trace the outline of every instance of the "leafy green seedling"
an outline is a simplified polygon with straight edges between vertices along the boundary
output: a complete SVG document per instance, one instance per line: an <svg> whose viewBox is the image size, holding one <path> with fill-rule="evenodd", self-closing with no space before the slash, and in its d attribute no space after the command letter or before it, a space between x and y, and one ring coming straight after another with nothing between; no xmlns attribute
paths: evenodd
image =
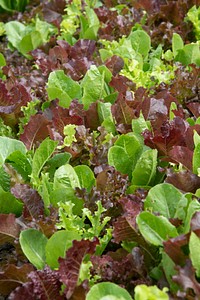
<svg viewBox="0 0 200 300"><path fill-rule="evenodd" d="M38 230L32 228L23 231L20 233L20 237L19 239L21 247L24 253L30 262L38 269L43 269L46 263L45 248L48 240L46 236Z"/></svg>
<svg viewBox="0 0 200 300"><path fill-rule="evenodd" d="M132 298L131 296L126 290L119 286L113 283L109 282L100 282L102 283L95 284L90 290L86 296L86 300L132 300Z"/></svg>

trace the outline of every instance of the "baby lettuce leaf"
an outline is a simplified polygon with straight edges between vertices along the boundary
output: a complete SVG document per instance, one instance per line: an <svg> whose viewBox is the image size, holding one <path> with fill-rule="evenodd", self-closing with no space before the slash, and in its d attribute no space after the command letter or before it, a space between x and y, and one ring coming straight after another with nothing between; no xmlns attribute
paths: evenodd
<svg viewBox="0 0 200 300"><path fill-rule="evenodd" d="M107 84L111 81L112 74L108 68L104 66L100 66L98 69L95 65L92 65L89 70L88 70L81 83L81 86L83 90L83 93L82 102L84 106L84 109L88 109L90 105L91 104L97 100L102 99L103 99L108 95L110 94Z"/></svg>
<svg viewBox="0 0 200 300"><path fill-rule="evenodd" d="M61 101L59 101L60 106L64 107L65 108L69 108L71 101L76 98L76 99L80 99L81 95L81 89L80 85L68 76L66 75L65 74L63 70L58 70L50 73L48 80L47 87L47 89L49 100L52 100L57 98Z"/></svg>
<svg viewBox="0 0 200 300"><path fill-rule="evenodd" d="M48 172L51 179L53 179L53 177L55 173L56 169L57 169L63 165L67 163L69 163L70 157L71 159L71 154L67 152L63 152L65 153L59 153L54 155L53 157L49 159L46 165L47 167L47 172Z"/></svg>
<svg viewBox="0 0 200 300"><path fill-rule="evenodd" d="M138 160L134 169L132 173L132 177L131 184L134 185L143 186L147 186L152 185L156 174L157 160L157 150L155 149L151 149L142 153L142 154Z"/></svg>
<svg viewBox="0 0 200 300"><path fill-rule="evenodd" d="M22 297L25 299L33 300L37 299L62 300L66 299L61 294L61 285L62 285L59 279L59 275L57 271L51 270L47 265L43 270L39 270L30 272L30 274L28 274L28 282L25 283L12 292L9 298L12 299L18 300L22 299Z"/></svg>
<svg viewBox="0 0 200 300"><path fill-rule="evenodd" d="M140 213L137 218L137 223L140 231L143 236L147 241L156 246L161 246L163 245L163 241L167 240L171 237L175 237L179 235L178 234L175 226L170 223L167 218L166 218L162 216L156 216L150 213L150 212L145 211L141 213Z"/></svg>
<svg viewBox="0 0 200 300"><path fill-rule="evenodd" d="M174 33L172 39L172 46L173 56L176 57L177 55L179 50L183 49L184 45L184 43L180 35L176 33Z"/></svg>
<svg viewBox="0 0 200 300"><path fill-rule="evenodd" d="M141 285L137 285L135 289L135 300L159 300L168 300L169 298L168 294L167 293L168 289L166 287L161 290L156 286L149 286L142 284Z"/></svg>
<svg viewBox="0 0 200 300"><path fill-rule="evenodd" d="M200 170L199 171L200 167L200 143L198 143L195 147L193 155L192 166L193 164L193 173L198 175Z"/></svg>
<svg viewBox="0 0 200 300"><path fill-rule="evenodd" d="M81 188L80 181L79 183L79 178L73 167L69 164L65 164L57 169L55 173L54 180L54 189L65 188L71 188L75 189L77 187Z"/></svg>
<svg viewBox="0 0 200 300"><path fill-rule="evenodd" d="M19 217L21 215L23 208L23 203L17 200L10 192L5 192L0 186L0 212L3 214L7 214L12 213Z"/></svg>
<svg viewBox="0 0 200 300"><path fill-rule="evenodd" d="M59 257L65 258L64 257L66 252L72 245L73 240L81 240L81 236L76 232L69 232L65 230L61 230L56 232L51 236L46 245L46 261L49 266L53 269L60 267L58 261Z"/></svg>
<svg viewBox="0 0 200 300"><path fill-rule="evenodd" d="M100 26L100 23L98 18L94 10L88 6L86 6L85 9L85 15L81 14L80 17L81 29L80 34L80 38L92 40L95 39L97 39L97 33Z"/></svg>
<svg viewBox="0 0 200 300"><path fill-rule="evenodd" d="M0 169L0 185L3 190L7 192L11 191L10 190L11 181L11 177L5 170L3 166Z"/></svg>
<svg viewBox="0 0 200 300"><path fill-rule="evenodd" d="M146 210L147 209L151 210L155 213L158 213L167 218L172 218L176 217L176 213L180 202L184 196L181 192L172 185L170 184L165 183L161 183L151 188L145 200L144 206Z"/></svg>
<svg viewBox="0 0 200 300"><path fill-rule="evenodd" d="M28 53L49 40L49 36L56 33L57 31L56 27L44 21L42 21L38 18L36 18L35 22L26 26L26 25L17 21L11 21L6 23L5 25L6 33L8 40L12 47L16 48L17 50L27 57L30 58L30 54L29 56Z"/></svg>
<svg viewBox="0 0 200 300"><path fill-rule="evenodd" d="M28 124L24 126L24 130L23 134L20 135L20 139L24 144L28 150L31 150L33 147L36 148L38 147L38 143L41 143L45 138L49 136L49 132L47 127L50 123L50 121L42 114L37 114L31 116Z"/></svg>
<svg viewBox="0 0 200 300"><path fill-rule="evenodd" d="M114 300L132 300L132 298L130 294L123 288L116 284L109 282L100 282L102 283L95 284L86 295L86 300L107 300L105 299Z"/></svg>
<svg viewBox="0 0 200 300"><path fill-rule="evenodd" d="M9 163L22 177L25 181L29 181L30 178L29 177L32 171L32 167L30 162L26 156L21 151L17 150L16 150L7 157L6 162L7 163Z"/></svg>
<svg viewBox="0 0 200 300"><path fill-rule="evenodd" d="M70 299L78 282L79 274L82 262L85 256L89 254L92 255L95 253L95 250L98 243L98 239L96 238L95 237L93 241L87 240L73 241L73 246L66 251L66 255L65 258L59 258L59 262L60 266L59 265L60 280L66 287L64 291L65 296L66 295L67 299Z"/></svg>
<svg viewBox="0 0 200 300"><path fill-rule="evenodd" d="M32 166L32 170L31 177L34 182L37 182L43 167L48 160L51 156L55 150L58 143L48 138L47 138L40 144L39 148L37 148L33 157Z"/></svg>
<svg viewBox="0 0 200 300"><path fill-rule="evenodd" d="M79 198L75 195L75 191L73 188L69 187L61 187L59 188L54 188L50 194L49 196L50 202L54 207L58 207L58 204L61 203L71 202L73 205L74 203L73 207L72 212L73 210L73 214L77 215L81 215L82 213L83 204L84 204L83 200Z"/></svg>
<svg viewBox="0 0 200 300"><path fill-rule="evenodd" d="M151 41L150 37L145 31L141 30L137 30L131 33L130 34L128 38L131 42L132 48L137 52L135 53L140 53L144 58L147 57L151 47Z"/></svg>
<svg viewBox="0 0 200 300"><path fill-rule="evenodd" d="M132 173L132 171L136 164L138 158L142 150L142 146L138 139L133 135L125 134L127 135L121 135L115 143L110 149L109 147L108 156L108 164L115 167L117 171L119 171L123 174L128 174L131 179Z"/></svg>
<svg viewBox="0 0 200 300"><path fill-rule="evenodd" d="M81 188L84 188L88 191L86 192L90 192L93 186L95 186L95 182L96 183L94 175L92 171L88 166L84 165L79 165L75 167L74 168L74 169L78 177Z"/></svg>
<svg viewBox="0 0 200 300"><path fill-rule="evenodd" d="M198 236L193 232L192 231L190 236L189 243L190 256L192 263L193 267L195 268L197 277L199 278L200 276L200 255L198 250L200 246L200 240L199 236Z"/></svg>
<svg viewBox="0 0 200 300"><path fill-rule="evenodd" d="M0 292L1 296L7 296L14 290L21 285L27 282L29 273L31 273L33 270L34 272L34 267L30 264L23 264L23 265L19 267L14 265L15 264L9 264L0 274ZM32 298L27 298L30 299Z"/></svg>
<svg viewBox="0 0 200 300"><path fill-rule="evenodd" d="M23 143L20 141L6 137L0 137L0 165L2 165L5 161L7 157L11 154L16 151L20 151L21 153L25 155L27 151L27 150Z"/></svg>
<svg viewBox="0 0 200 300"><path fill-rule="evenodd" d="M0 245L7 243L13 244L15 239L18 238L20 231L20 226L16 223L16 219L14 214L1 214L0 217Z"/></svg>
<svg viewBox="0 0 200 300"><path fill-rule="evenodd" d="M43 269L45 265L46 259L45 252L45 248L48 240L46 236L38 230L31 228L32 229L28 229L21 232L20 235L19 239L21 247L24 253L30 262L38 269Z"/></svg>
<svg viewBox="0 0 200 300"><path fill-rule="evenodd" d="M36 190L32 188L27 184L20 184L16 183L14 187L11 188L11 192L16 198L21 200L25 204L26 214L30 215L33 219L36 219L44 215L44 204L43 200L40 195Z"/></svg>

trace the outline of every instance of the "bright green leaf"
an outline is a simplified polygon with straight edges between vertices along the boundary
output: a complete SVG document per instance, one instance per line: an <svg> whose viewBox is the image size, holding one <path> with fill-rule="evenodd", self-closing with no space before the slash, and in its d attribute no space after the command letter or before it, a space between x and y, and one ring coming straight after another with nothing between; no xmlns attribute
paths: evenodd
<svg viewBox="0 0 200 300"><path fill-rule="evenodd" d="M6 163L9 163L22 177L25 181L28 181L31 173L32 169L30 162L26 156L21 151L17 150L16 150L9 155L6 160Z"/></svg>
<svg viewBox="0 0 200 300"><path fill-rule="evenodd" d="M51 158L48 160L47 164L48 168L47 170L51 179L53 179L54 174L56 170L57 169L63 165L68 164L71 157L71 154L67 152L63 152L65 153L60 153L56 154Z"/></svg>
<svg viewBox="0 0 200 300"><path fill-rule="evenodd" d="M176 213L177 207L180 200L182 199L183 195L179 190L172 185L167 183L161 183L151 188L145 200L145 204L144 205L145 209L147 209L151 210L156 213L158 213L167 218L174 218Z"/></svg>
<svg viewBox="0 0 200 300"><path fill-rule="evenodd" d="M129 39L131 40L131 43L134 50L138 53L139 53L145 58L148 54L150 50L151 44L151 40L149 36L145 31L141 30L137 30L133 32L132 31L128 38Z"/></svg>
<svg viewBox="0 0 200 300"><path fill-rule="evenodd" d="M132 298L128 292L126 290L119 286L113 283L109 282L100 282L102 283L95 284L90 290L86 296L86 300L132 300Z"/></svg>
<svg viewBox="0 0 200 300"><path fill-rule="evenodd" d="M2 165L5 161L8 156L12 153L16 151L20 151L21 153L25 155L27 151L27 150L25 146L21 141L6 137L0 137L0 165Z"/></svg>
<svg viewBox="0 0 200 300"><path fill-rule="evenodd" d="M169 238L178 236L178 234L175 226L172 225L168 220L168 219L162 216L156 216L150 213L151 212L144 211L137 216L137 222L139 229L141 233L147 241L156 246L161 246L163 245L163 241L170 239Z"/></svg>
<svg viewBox="0 0 200 300"><path fill-rule="evenodd" d="M54 189L61 188L65 188L69 187L74 188L78 187L81 188L78 176L73 167L69 164L65 164L57 169L54 176Z"/></svg>
<svg viewBox="0 0 200 300"><path fill-rule="evenodd" d="M199 251L200 247L200 238L193 232L192 231L190 236L189 243L190 256L192 263L193 267L196 269L196 273L197 277L200 277L200 255Z"/></svg>
<svg viewBox="0 0 200 300"><path fill-rule="evenodd" d="M111 147L108 152L108 161L109 165L114 166L116 169L124 174L128 174L130 178L131 177L132 171L136 164L138 157L142 150L142 146L136 137L132 135L121 135L115 143L114 146Z"/></svg>
<svg viewBox="0 0 200 300"><path fill-rule="evenodd" d="M177 55L178 53L178 49L179 50L183 49L184 45L183 41L180 35L176 33L173 33L172 42L172 48L174 59Z"/></svg>
<svg viewBox="0 0 200 300"><path fill-rule="evenodd" d="M81 88L78 82L77 82L73 80L65 74L63 70L58 70L50 73L48 80L47 87L48 96L50 100L52 100L58 98L60 101L60 106L67 108L69 107L72 100L76 98L76 99L80 99L81 97Z"/></svg>
<svg viewBox="0 0 200 300"><path fill-rule="evenodd" d="M5 58L1 52L0 55L0 67L2 67L6 65L6 61Z"/></svg>
<svg viewBox="0 0 200 300"><path fill-rule="evenodd" d="M90 168L86 165L79 165L75 167L74 168L74 169L78 177L81 188L84 188L88 191L86 192L90 192L90 191L95 184L96 182L94 174Z"/></svg>
<svg viewBox="0 0 200 300"><path fill-rule="evenodd" d="M81 236L76 232L69 232L65 230L61 230L56 232L51 236L46 245L46 261L49 266L53 269L60 267L58 261L59 257L65 257L66 252L72 245L73 240L81 240Z"/></svg>
<svg viewBox="0 0 200 300"><path fill-rule="evenodd" d="M46 140L43 140L39 147L40 148L37 148L33 157L32 166L32 172L31 176L34 181L37 182L41 171L42 171L42 169L45 164L51 156L55 150L57 145L57 142L52 140L48 138L44 139Z"/></svg>
<svg viewBox="0 0 200 300"><path fill-rule="evenodd" d="M69 201L74 204L73 208L72 210L74 215L81 215L82 213L83 206L84 202L83 199L78 198L75 194L75 190L73 188L69 187L63 187L59 188L54 188L50 194L50 202L53 206L57 207L58 205L58 203L65 203Z"/></svg>
<svg viewBox="0 0 200 300"><path fill-rule="evenodd" d="M161 290L156 286L149 286L142 284L136 286L134 292L135 290L135 295L134 299L137 300L168 300L169 298L168 294L167 293L168 289L167 288L163 288L163 290Z"/></svg>
<svg viewBox="0 0 200 300"><path fill-rule="evenodd" d="M157 160L157 150L155 149L151 149L142 153L142 154L138 160L134 169L132 173L132 179L131 184L134 185L143 186L147 186L152 184L156 174Z"/></svg>
<svg viewBox="0 0 200 300"><path fill-rule="evenodd" d="M0 185L2 189L6 192L9 192L10 191L10 187L11 181L10 177L6 171L5 171L3 166L1 167L0 168Z"/></svg>
<svg viewBox="0 0 200 300"><path fill-rule="evenodd" d="M45 265L46 260L45 253L45 248L48 240L46 236L38 230L31 228L32 229L28 229L21 232L20 235L19 239L21 247L24 253L30 262L38 269L43 269Z"/></svg>
<svg viewBox="0 0 200 300"><path fill-rule="evenodd" d="M200 143L198 143L195 147L193 155L193 162L192 160L193 168L193 172L194 174L198 174L198 170L200 167Z"/></svg>
<svg viewBox="0 0 200 300"><path fill-rule="evenodd" d="M21 214L23 209L23 203L19 201L9 192L4 191L1 187L0 190L0 214L7 214L12 213L16 215L18 218Z"/></svg>

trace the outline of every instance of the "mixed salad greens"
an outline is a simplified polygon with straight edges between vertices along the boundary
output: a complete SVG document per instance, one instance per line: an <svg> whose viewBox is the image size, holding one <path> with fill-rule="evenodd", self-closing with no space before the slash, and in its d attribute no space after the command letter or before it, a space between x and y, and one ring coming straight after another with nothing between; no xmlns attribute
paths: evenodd
<svg viewBox="0 0 200 300"><path fill-rule="evenodd" d="M0 1L0 258L0 296L8 300L28 299L115 300L200 299L200 77L200 9L195 0L160 1L84 0Z"/></svg>

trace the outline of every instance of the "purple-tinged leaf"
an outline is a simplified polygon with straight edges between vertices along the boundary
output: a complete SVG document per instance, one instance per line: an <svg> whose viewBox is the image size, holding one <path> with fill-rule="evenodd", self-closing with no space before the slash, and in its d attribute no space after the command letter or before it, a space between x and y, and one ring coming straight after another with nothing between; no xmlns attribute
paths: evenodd
<svg viewBox="0 0 200 300"><path fill-rule="evenodd" d="M130 277L132 283L142 277L143 283L147 283L148 279L144 278L144 274L146 275L145 267L143 261L143 255L139 248L132 253L127 253L124 249L120 249L115 252L107 252L107 254L100 257L98 256L92 256L91 259L93 266L90 272L94 275L99 275L102 281L109 281L113 282L117 284L123 285L127 288L129 288Z"/></svg>
<svg viewBox="0 0 200 300"><path fill-rule="evenodd" d="M18 299L23 299L18 296L23 295L27 297L26 299L34 299L47 300L45 299L52 300L63 300L66 298L65 297L61 295L61 284L59 275L58 271L54 271L52 270L47 266L41 271L34 271L29 274L28 279L31 281L28 283L26 283L17 289L11 294L9 299L11 300Z"/></svg>
<svg viewBox="0 0 200 300"><path fill-rule="evenodd" d="M17 116L20 112L21 106L25 106L32 98L28 91L23 85L19 84L12 84L10 88L8 90L6 83L0 80L0 113L6 114L10 114L14 112Z"/></svg>
<svg viewBox="0 0 200 300"><path fill-rule="evenodd" d="M60 279L62 283L66 285L66 288L64 292L66 294L66 298L69 299L72 295L74 291L77 284L80 268L85 255L88 254L94 254L95 250L95 249L98 244L99 243L97 238L96 237L93 241L85 240L77 241L73 241L73 245L66 253L66 258L59 258L59 264L60 262L59 271Z"/></svg>
<svg viewBox="0 0 200 300"><path fill-rule="evenodd" d="M57 105L54 104L56 103L52 103L51 107L50 107L52 115L52 125L60 135L64 135L63 131L65 126L69 124L82 125L83 125L83 120L82 116L75 115L74 116L72 111L70 116L70 107L69 109L63 108Z"/></svg>
<svg viewBox="0 0 200 300"><path fill-rule="evenodd" d="M188 255L184 253L184 246L188 245L189 241L189 234L185 235L181 235L175 238L172 238L167 241L165 241L163 242L164 248L164 250L168 255L174 262L175 264L179 265L183 265L188 257Z"/></svg>
<svg viewBox="0 0 200 300"><path fill-rule="evenodd" d="M173 281L177 283L180 287L181 286L186 294L184 299L191 299L198 300L200 297L200 285L196 278L195 274L195 270L192 265L191 261L188 258L184 267L177 266L175 267L178 272L178 274L173 276Z"/></svg>
<svg viewBox="0 0 200 300"><path fill-rule="evenodd" d="M24 133L20 135L20 139L25 145L28 150L32 149L33 147L37 147L39 144L41 142L49 135L48 126L50 123L50 121L46 119L45 115L37 114L32 116L31 117L29 122L24 128Z"/></svg>
<svg viewBox="0 0 200 300"><path fill-rule="evenodd" d="M115 76L120 72L124 65L124 62L122 58L118 56L115 55L113 56L109 59L107 60L105 64L108 69L112 72L113 76Z"/></svg>
<svg viewBox="0 0 200 300"><path fill-rule="evenodd" d="M191 231L195 231L193 232L197 233L195 232L200 230L200 212L198 211L197 213L196 211L191 220L190 226L191 228Z"/></svg>
<svg viewBox="0 0 200 300"><path fill-rule="evenodd" d="M168 154L169 156L170 161L174 162L179 164L180 163L184 166L189 170L192 171L192 167L193 151L192 151L186 147L182 146L173 146L171 150L170 150Z"/></svg>
<svg viewBox="0 0 200 300"><path fill-rule="evenodd" d="M90 128L91 130L95 130L101 125L100 122L98 112L98 108L97 110L98 105L97 102L93 102L95 103L92 103L86 112L85 119L85 124L86 128Z"/></svg>
<svg viewBox="0 0 200 300"><path fill-rule="evenodd" d="M144 141L146 145L152 148L156 148L159 152L159 155L163 155L166 156L172 148L174 146L186 146L186 135L189 125L186 121L179 117L175 117L173 121L169 122L169 121L164 122L161 126L156 128L153 133L147 130L145 130L143 134L144 138Z"/></svg>
<svg viewBox="0 0 200 300"><path fill-rule="evenodd" d="M34 287L32 282L28 282L26 283L25 283L21 286L18 287L9 295L8 300L20 300L25 299L34 300L36 299L34 293Z"/></svg>
<svg viewBox="0 0 200 300"><path fill-rule="evenodd" d="M11 265L8 265L6 269L0 272L0 294L4 295L5 296L9 295L13 290L24 283L28 281L28 274L34 270L34 267L30 264L24 264L24 265L20 267L10 264Z"/></svg>
<svg viewBox="0 0 200 300"><path fill-rule="evenodd" d="M169 169L168 167L167 172L167 176L165 180L165 182L169 183L173 185L182 191L186 192L190 192L195 193L198 188L200 188L200 178L196 175L191 172L192 171L186 170L185 170L177 172L173 171L173 169Z"/></svg>
<svg viewBox="0 0 200 300"><path fill-rule="evenodd" d="M32 189L29 185L25 184L15 184L15 185L11 190L12 194L17 198L23 201L29 213L32 217L33 218L37 218L44 215L44 205L43 201L41 197L36 190Z"/></svg>
<svg viewBox="0 0 200 300"><path fill-rule="evenodd" d="M123 209L125 218L132 227L132 228L136 228L137 227L136 222L136 218L139 213L142 212L143 208L143 201L146 195L145 191L144 193L138 191L137 194L132 195L128 195L127 197L120 198L119 201Z"/></svg>
<svg viewBox="0 0 200 300"><path fill-rule="evenodd" d="M121 75L119 75L117 74L114 78L113 76L109 84L112 87L121 94L125 95L127 91L128 89L129 91L129 89L134 87L134 83L125 77Z"/></svg>
<svg viewBox="0 0 200 300"><path fill-rule="evenodd" d="M14 214L0 214L0 245L2 245L5 243L13 243L16 238L18 238L20 230L20 228L18 224L16 223L16 219Z"/></svg>
<svg viewBox="0 0 200 300"><path fill-rule="evenodd" d="M113 233L112 233L114 240L115 243L119 243L123 241L135 241L139 239L140 237L140 235L135 228L135 231L130 225L124 216L119 216L113 225Z"/></svg>
<svg viewBox="0 0 200 300"><path fill-rule="evenodd" d="M200 115L200 107L199 102L200 101L196 102L189 103L186 105L190 112L192 112L192 113L197 119Z"/></svg>
<svg viewBox="0 0 200 300"><path fill-rule="evenodd" d="M134 119L136 117L133 108L129 107L127 103L126 104L126 100L122 94L120 94L119 93L118 98L115 103L116 104L113 104L111 108L112 114L118 125L119 124L131 124L133 118Z"/></svg>
<svg viewBox="0 0 200 300"><path fill-rule="evenodd" d="M51 23L58 27L59 27L60 24L62 20L62 15L64 14L64 10L66 5L66 1L64 0L52 0L54 1L44 3L42 11L43 12L44 20L49 23Z"/></svg>

